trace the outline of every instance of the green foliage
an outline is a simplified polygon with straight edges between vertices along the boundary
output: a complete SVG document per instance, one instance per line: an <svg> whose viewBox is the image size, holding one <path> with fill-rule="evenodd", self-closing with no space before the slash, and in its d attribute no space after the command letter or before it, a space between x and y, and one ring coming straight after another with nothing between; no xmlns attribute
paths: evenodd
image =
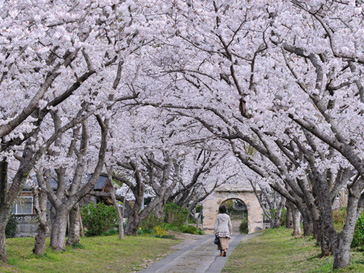
<svg viewBox="0 0 364 273"><path fill-rule="evenodd" d="M335 210L333 210L333 220L335 229L338 231L342 230L346 220L347 214L347 208L345 207Z"/></svg>
<svg viewBox="0 0 364 273"><path fill-rule="evenodd" d="M187 225L183 225L180 227L180 231L184 233L186 233L198 235L203 235L204 233L201 229L194 227L196 226Z"/></svg>
<svg viewBox="0 0 364 273"><path fill-rule="evenodd" d="M281 213L280 224L282 226L286 226L286 218L287 210L284 208L283 208Z"/></svg>
<svg viewBox="0 0 364 273"><path fill-rule="evenodd" d="M249 220L245 219L240 223L239 228L240 233L244 234L248 234L248 221Z"/></svg>
<svg viewBox="0 0 364 273"><path fill-rule="evenodd" d="M92 203L82 208L81 213L83 224L87 229L85 233L86 236L95 236L100 235L105 232L117 226L117 216L116 209L112 206L107 206L102 203L94 204Z"/></svg>
<svg viewBox="0 0 364 273"><path fill-rule="evenodd" d="M77 244L73 244L72 247L72 248L77 249L85 249L84 245L83 245L80 243L75 243Z"/></svg>
<svg viewBox="0 0 364 273"><path fill-rule="evenodd" d="M163 238L162 237L167 235L167 232L164 227L157 225L159 226L157 226L153 228L155 236L159 238Z"/></svg>
<svg viewBox="0 0 364 273"><path fill-rule="evenodd" d="M247 211L243 208L245 207L246 208L245 204L240 200L238 199L229 199L231 200L227 200L222 203L221 206L225 206L227 210L227 214L230 215L231 220L239 220L247 218ZM236 208L234 208L234 207L234 202L236 206Z"/></svg>
<svg viewBox="0 0 364 273"><path fill-rule="evenodd" d="M108 230L102 233L101 236L110 236L115 235L119 233L118 227L114 227L114 228Z"/></svg>
<svg viewBox="0 0 364 273"><path fill-rule="evenodd" d="M172 224L167 224L169 223L165 224L165 228L168 230L170 230L178 232L180 231L180 228L179 227Z"/></svg>
<svg viewBox="0 0 364 273"><path fill-rule="evenodd" d="M6 227L6 231L5 232L6 238L14 238L16 234L17 224L18 224L16 218L13 216L11 216L9 221Z"/></svg>
<svg viewBox="0 0 364 273"><path fill-rule="evenodd" d="M165 205L164 210L164 218L158 218L152 213L144 220L142 222L138 231L138 234L150 235L152 232L157 237L163 238L167 238L167 233L163 234L162 235L163 231L169 230L193 234L204 234L204 232L196 227L184 224L186 221L188 213L187 209L180 207L174 203L170 203Z"/></svg>
<svg viewBox="0 0 364 273"><path fill-rule="evenodd" d="M161 225L163 225L164 221L164 219L163 218L159 218L155 216L153 212L151 213L150 213L148 217L141 222L140 226L141 230L153 230L154 227Z"/></svg>
<svg viewBox="0 0 364 273"><path fill-rule="evenodd" d="M167 223L178 226L182 226L185 222L189 212L188 211L187 209L179 206L175 203L169 203L165 205L164 210L165 219L165 223Z"/></svg>
<svg viewBox="0 0 364 273"><path fill-rule="evenodd" d="M138 231L138 235L143 235L152 236L154 232L154 230L152 229L145 229L139 228Z"/></svg>
<svg viewBox="0 0 364 273"><path fill-rule="evenodd" d="M173 235L167 234L163 236L160 238L169 239L175 239L176 241L176 239L175 235Z"/></svg>
<svg viewBox="0 0 364 273"><path fill-rule="evenodd" d="M202 205L197 205L196 208L196 213L201 213L202 211Z"/></svg>
<svg viewBox="0 0 364 273"><path fill-rule="evenodd" d="M364 245L364 213L362 212L357 222L355 227L353 239L351 245L351 247L355 247Z"/></svg>

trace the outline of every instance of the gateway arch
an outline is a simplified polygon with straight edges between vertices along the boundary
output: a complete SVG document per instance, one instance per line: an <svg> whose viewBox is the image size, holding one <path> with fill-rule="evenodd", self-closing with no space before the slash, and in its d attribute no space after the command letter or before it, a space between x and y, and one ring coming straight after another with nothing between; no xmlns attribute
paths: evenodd
<svg viewBox="0 0 364 273"><path fill-rule="evenodd" d="M247 209L248 215L248 233L252 233L263 229L263 211L255 194L252 188L247 186L227 185L223 185L216 190L206 198L203 202L203 213L204 217L203 222L203 228L206 233L214 233L214 225L216 217L219 208L222 203L227 200L232 199L239 199L245 203Z"/></svg>

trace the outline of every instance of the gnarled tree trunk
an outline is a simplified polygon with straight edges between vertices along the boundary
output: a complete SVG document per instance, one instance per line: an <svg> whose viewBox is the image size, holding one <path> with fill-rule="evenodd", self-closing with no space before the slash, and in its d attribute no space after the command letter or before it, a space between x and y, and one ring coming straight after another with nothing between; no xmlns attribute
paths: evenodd
<svg viewBox="0 0 364 273"><path fill-rule="evenodd" d="M333 268L336 269L341 268L345 268L350 265L351 261L350 247L351 245L357 220L361 213L363 209L364 203L364 194L360 194L361 185L364 181L360 180L361 183L356 183L353 188L349 188L349 193L347 209L347 216L345 225L341 233L337 237L336 246L334 250L334 261Z"/></svg>
<svg viewBox="0 0 364 273"><path fill-rule="evenodd" d="M71 209L71 210L69 214L69 222L68 237L67 244L70 245L76 245L80 243L80 211L78 203Z"/></svg>
<svg viewBox="0 0 364 273"><path fill-rule="evenodd" d="M6 246L5 237L5 233L7 222L2 220L6 217L3 217L1 214L0 217L0 262L5 262L6 264L7 260Z"/></svg>
<svg viewBox="0 0 364 273"><path fill-rule="evenodd" d="M45 183L44 178L49 180L49 172L44 172L45 178L42 173L37 173L37 178L39 186L38 193L35 188L32 193L35 197L35 210L37 214L38 218L38 222L37 235L35 238L35 244L32 252L36 255L43 255L44 253L48 230L47 207L48 194L45 190Z"/></svg>
<svg viewBox="0 0 364 273"><path fill-rule="evenodd" d="M292 210L293 210L292 208L293 204L288 201L287 200L286 207L287 210L286 215L286 228L293 228L293 219Z"/></svg>
<svg viewBox="0 0 364 273"><path fill-rule="evenodd" d="M123 224L123 215L120 209L118 202L117 202L113 186L112 185L112 189L110 191L112 199L112 201L117 213L118 223L119 239L123 239L124 235Z"/></svg>
<svg viewBox="0 0 364 273"><path fill-rule="evenodd" d="M333 254L337 239L337 234L334 228L333 220L332 207L331 203L329 187L326 179L318 179L315 184L316 184L317 196L317 200L319 205L320 213L321 226L322 230L321 235L321 256L328 256ZM318 178L320 174L316 174Z"/></svg>
<svg viewBox="0 0 364 273"><path fill-rule="evenodd" d="M158 203L154 209L154 213L155 217L159 218L163 218L164 216L164 211L163 213L164 205L162 201Z"/></svg>
<svg viewBox="0 0 364 273"><path fill-rule="evenodd" d="M281 226L281 221L282 211L285 206L286 200L284 197L282 197L276 212L275 215L273 222L273 228L277 228Z"/></svg>
<svg viewBox="0 0 364 273"><path fill-rule="evenodd" d="M50 247L55 251L66 250L66 241L65 236L67 229L67 225L68 211L67 209L64 205L63 207L56 210L56 213L54 221L52 224L51 235Z"/></svg>
<svg viewBox="0 0 364 273"><path fill-rule="evenodd" d="M314 227L313 222L309 215L306 213L301 213L303 220L303 228L304 236L309 236L313 235L314 231Z"/></svg>
<svg viewBox="0 0 364 273"><path fill-rule="evenodd" d="M128 218L128 220L125 233L127 234L125 235L135 235L135 237L138 233L138 229L141 221L139 217L138 213L131 213Z"/></svg>
<svg viewBox="0 0 364 273"><path fill-rule="evenodd" d="M5 234L6 226L9 220L8 213L6 209L6 204L7 182L7 177L8 163L4 160L0 162L0 207L3 208L0 212L0 261L3 262L7 262L6 245L5 238Z"/></svg>
<svg viewBox="0 0 364 273"><path fill-rule="evenodd" d="M289 207L291 207L292 216L293 222L292 220L293 227L293 231L292 235L295 236L301 236L302 234L301 230L300 219L299 210L293 205Z"/></svg>
<svg viewBox="0 0 364 273"><path fill-rule="evenodd" d="M36 193L33 195L37 197L36 198L35 205L38 218L38 223L37 234L35 240L35 245L33 249L33 253L36 255L42 255L44 254L47 235L48 231L47 210L47 197L48 197L47 193L43 189L39 189L38 198ZM40 181L39 177L38 176L38 181Z"/></svg>

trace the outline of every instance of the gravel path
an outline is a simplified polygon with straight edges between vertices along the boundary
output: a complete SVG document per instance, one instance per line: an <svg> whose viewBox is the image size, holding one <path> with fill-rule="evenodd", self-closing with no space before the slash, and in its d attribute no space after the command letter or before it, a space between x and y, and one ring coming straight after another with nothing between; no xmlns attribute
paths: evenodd
<svg viewBox="0 0 364 273"><path fill-rule="evenodd" d="M234 236L230 239L228 252L227 253L227 257L220 257L216 245L213 243L214 239L214 235L206 235L200 236L195 239L188 239L177 246L177 251L171 254L162 260L139 272L142 273L188 273L196 272L203 273L220 273L226 262L228 257L242 239L244 241L262 233L257 234L245 235L239 234Z"/></svg>

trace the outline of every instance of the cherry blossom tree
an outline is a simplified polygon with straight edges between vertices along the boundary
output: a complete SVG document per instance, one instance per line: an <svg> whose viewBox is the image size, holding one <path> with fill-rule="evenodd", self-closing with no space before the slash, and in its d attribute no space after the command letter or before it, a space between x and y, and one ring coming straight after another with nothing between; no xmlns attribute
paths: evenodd
<svg viewBox="0 0 364 273"><path fill-rule="evenodd" d="M5 237L4 228L10 216L13 207L27 177L36 163L48 149L63 133L86 120L90 116L101 110L105 111L122 96L121 88L117 88L125 56L151 40L145 35L140 35L137 29L131 26L134 21L131 13L140 13L139 7L130 3L120 3L116 1L60 1L45 3L38 1L31 5L22 1L13 1L11 5L7 3L1 3L1 78L0 82L5 100L1 105L1 149L4 158L11 162L13 171L7 184L6 161L3 168L0 216L1 221L0 230L0 259L6 261ZM64 121L54 134L45 124L51 111L60 112ZM113 87L105 91L105 81ZM116 74L118 80L109 80ZM14 163L14 158L20 159L20 163Z"/></svg>

